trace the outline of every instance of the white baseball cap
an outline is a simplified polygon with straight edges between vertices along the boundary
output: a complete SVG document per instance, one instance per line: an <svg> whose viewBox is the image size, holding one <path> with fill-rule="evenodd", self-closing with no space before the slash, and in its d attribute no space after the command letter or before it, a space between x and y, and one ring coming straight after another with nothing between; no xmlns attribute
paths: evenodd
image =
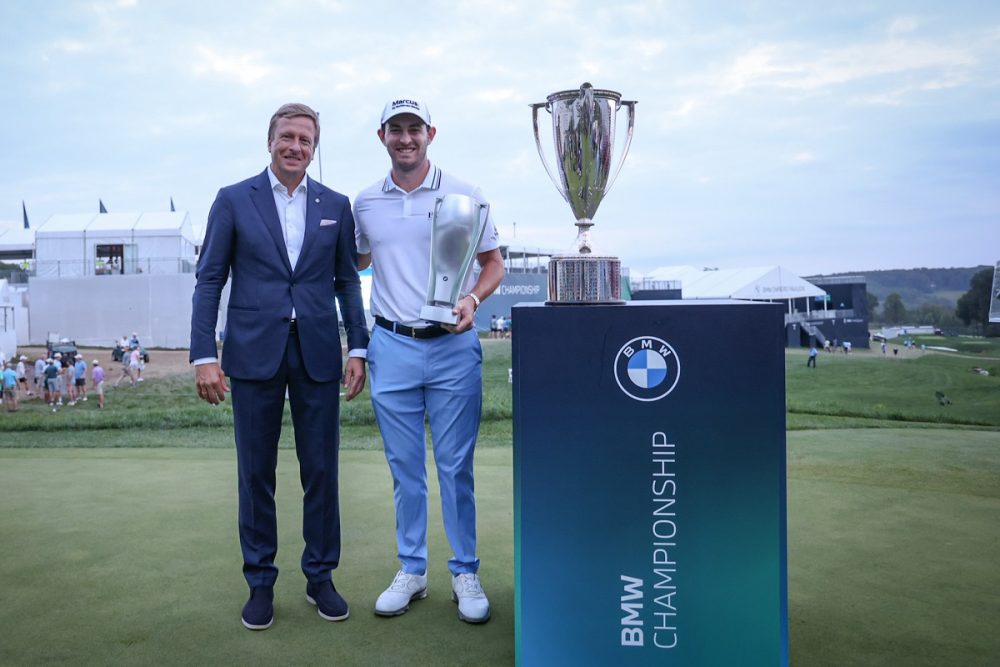
<svg viewBox="0 0 1000 667"><path fill-rule="evenodd" d="M76 356L75 354L75 359L83 359L83 356L81 354L77 354Z"/></svg>
<svg viewBox="0 0 1000 667"><path fill-rule="evenodd" d="M27 358L25 355L20 355L19 359L20 361L24 361L28 359Z"/></svg>
<svg viewBox="0 0 1000 667"><path fill-rule="evenodd" d="M406 114L412 114L418 116L426 125L431 126L431 121L430 114L425 104L412 98L404 98L392 99L386 103L382 113L380 126L384 126L386 122L397 115Z"/></svg>
<svg viewBox="0 0 1000 667"><path fill-rule="evenodd" d="M96 359L92 361L93 365L98 365L100 364L99 360Z"/></svg>

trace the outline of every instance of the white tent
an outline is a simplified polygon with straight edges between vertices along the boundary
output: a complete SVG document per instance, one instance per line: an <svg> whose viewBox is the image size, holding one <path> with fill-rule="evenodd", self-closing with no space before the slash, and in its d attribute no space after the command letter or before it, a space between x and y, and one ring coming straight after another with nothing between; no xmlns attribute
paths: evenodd
<svg viewBox="0 0 1000 667"><path fill-rule="evenodd" d="M34 249L35 233L34 229L23 229L23 222L4 221L0 223L0 258L10 259L14 258L31 257Z"/></svg>
<svg viewBox="0 0 1000 667"><path fill-rule="evenodd" d="M194 261L195 240L188 212L61 214L50 217L35 231L36 271L39 276L59 277L82 276L106 273L179 273L189 271L187 264Z"/></svg>
<svg viewBox="0 0 1000 667"><path fill-rule="evenodd" d="M717 299L774 300L791 301L798 298L822 296L826 293L821 289L780 266L704 270L689 266L670 266L658 268L645 276L646 280L665 281L680 281L683 299Z"/></svg>

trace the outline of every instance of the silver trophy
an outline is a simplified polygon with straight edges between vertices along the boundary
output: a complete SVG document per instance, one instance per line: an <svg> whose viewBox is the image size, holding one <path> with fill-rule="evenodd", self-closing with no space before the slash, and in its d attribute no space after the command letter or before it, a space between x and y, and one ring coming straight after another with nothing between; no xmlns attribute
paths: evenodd
<svg viewBox="0 0 1000 667"><path fill-rule="evenodd" d="M433 218L429 277L426 303L421 310L420 317L426 321L457 325L458 317L452 311L459 299L463 296L462 291L471 273L487 223L489 206L467 195L449 194L436 199Z"/></svg>
<svg viewBox="0 0 1000 667"><path fill-rule="evenodd" d="M593 217L603 198L613 184L624 162L632 139L636 101L623 101L619 92L594 88L586 82L577 90L567 90L548 95L547 102L532 104L534 134L538 151L545 169L562 196L570 205L577 222L578 236L570 253L553 257L549 263L549 304L608 303L621 303L621 280L620 261L617 257L592 255L590 228L594 225ZM539 112L543 108L551 114L558 177L549 164L542 147L539 129ZM625 107L628 114L627 136L617 166L613 167L614 139L618 109Z"/></svg>

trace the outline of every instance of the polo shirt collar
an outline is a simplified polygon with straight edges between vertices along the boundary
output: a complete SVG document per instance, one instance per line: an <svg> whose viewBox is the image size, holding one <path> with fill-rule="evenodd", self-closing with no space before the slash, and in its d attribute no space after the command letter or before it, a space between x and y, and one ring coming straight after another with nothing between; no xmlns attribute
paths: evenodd
<svg viewBox="0 0 1000 667"><path fill-rule="evenodd" d="M417 189L421 189L436 190L440 188L441 182L441 170L432 163L424 180ZM403 190L392 180L392 172L391 168L383 183L382 192L388 192L395 190Z"/></svg>

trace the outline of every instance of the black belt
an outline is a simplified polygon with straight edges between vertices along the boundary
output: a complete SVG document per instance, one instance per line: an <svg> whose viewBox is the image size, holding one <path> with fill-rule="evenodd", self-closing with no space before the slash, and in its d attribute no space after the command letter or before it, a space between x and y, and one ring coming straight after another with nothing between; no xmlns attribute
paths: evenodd
<svg viewBox="0 0 1000 667"><path fill-rule="evenodd" d="M297 319L289 319L289 335L297 335L298 332L297 327Z"/></svg>
<svg viewBox="0 0 1000 667"><path fill-rule="evenodd" d="M375 320L376 324L395 333L416 339L429 339L447 335L449 332L442 327L435 325L422 328L415 328L400 324L386 319L380 316L375 316Z"/></svg>

